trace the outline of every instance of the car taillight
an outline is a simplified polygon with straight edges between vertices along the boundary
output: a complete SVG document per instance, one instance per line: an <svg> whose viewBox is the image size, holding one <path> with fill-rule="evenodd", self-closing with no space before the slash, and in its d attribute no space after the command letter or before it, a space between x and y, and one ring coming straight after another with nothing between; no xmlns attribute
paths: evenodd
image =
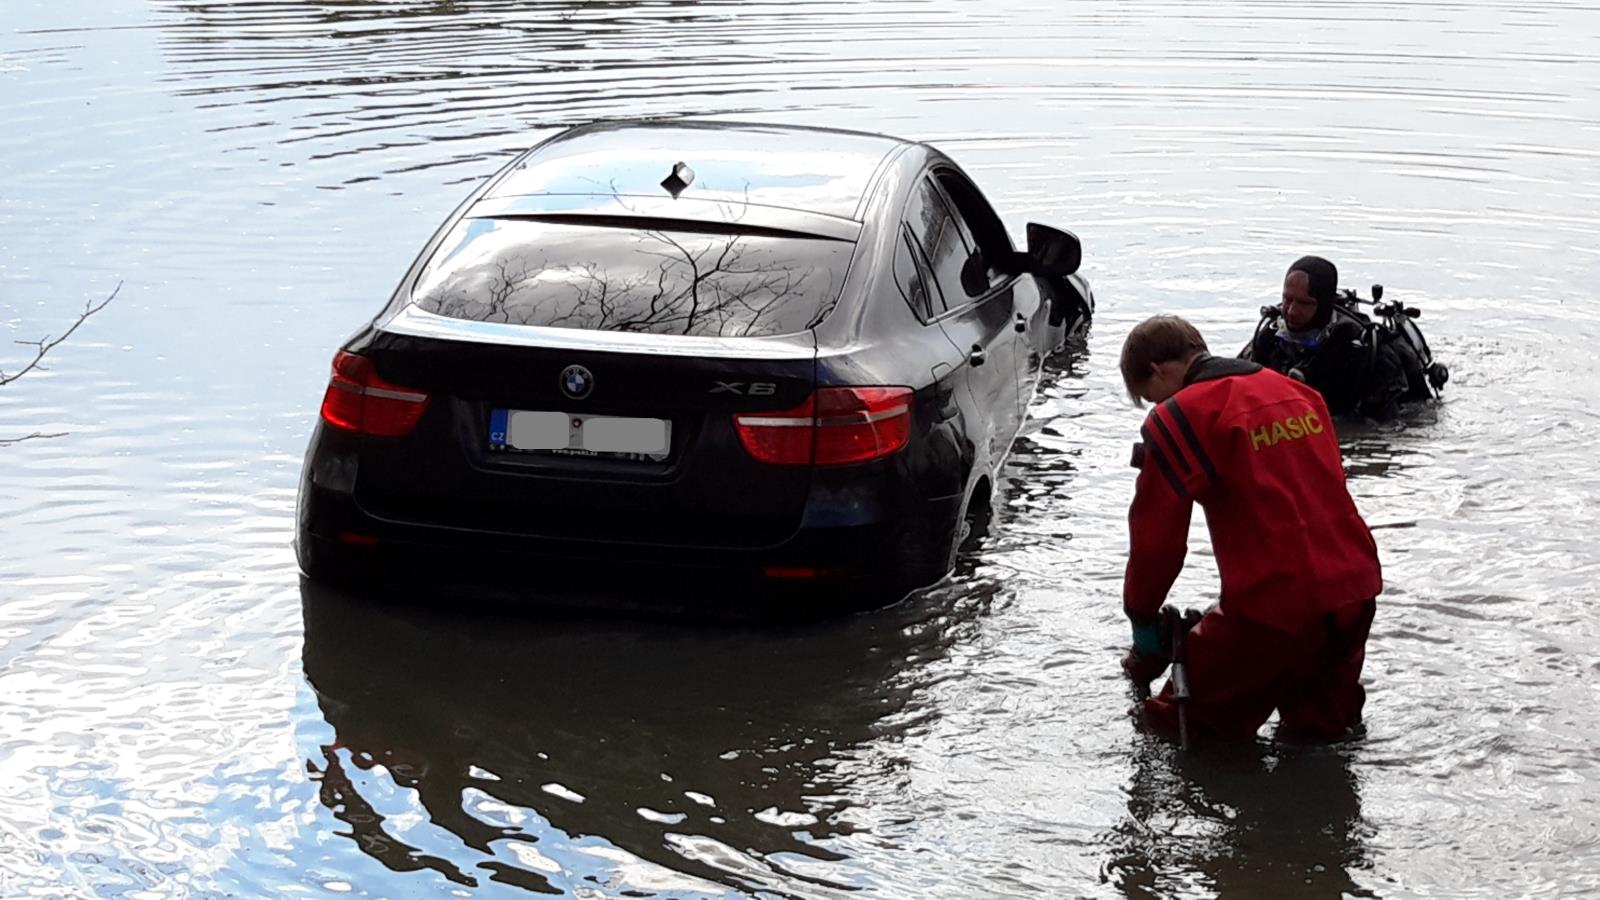
<svg viewBox="0 0 1600 900"><path fill-rule="evenodd" d="M829 387L818 389L799 406L779 411L735 414L733 418L740 441L753 458L765 463L835 465L862 462L893 454L909 440L911 390L903 387Z"/></svg>
<svg viewBox="0 0 1600 900"><path fill-rule="evenodd" d="M406 434L414 427L426 408L429 400L428 394L387 382L377 376L371 360L361 355L340 351L334 358L331 378L321 408L321 417L334 427L379 436L398 436Z"/></svg>

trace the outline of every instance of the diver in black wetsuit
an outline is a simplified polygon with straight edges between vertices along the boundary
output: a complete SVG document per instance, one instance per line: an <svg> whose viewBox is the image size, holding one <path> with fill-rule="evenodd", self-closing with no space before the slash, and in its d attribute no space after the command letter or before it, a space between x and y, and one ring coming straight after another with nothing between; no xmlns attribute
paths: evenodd
<svg viewBox="0 0 1600 900"><path fill-rule="evenodd" d="M1253 339L1240 356L1307 383L1322 394L1332 415L1362 415L1381 422L1397 418L1400 404L1412 396L1402 351L1367 317L1339 301L1337 268L1330 261L1316 256L1304 256L1288 268L1278 309L1263 308L1264 317Z"/></svg>

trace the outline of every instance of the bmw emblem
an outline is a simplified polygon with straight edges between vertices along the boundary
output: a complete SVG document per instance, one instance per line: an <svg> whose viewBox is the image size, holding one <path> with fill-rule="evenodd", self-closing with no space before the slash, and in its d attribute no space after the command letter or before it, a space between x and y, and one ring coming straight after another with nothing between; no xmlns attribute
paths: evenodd
<svg viewBox="0 0 1600 900"><path fill-rule="evenodd" d="M581 365L570 365L562 371L560 378L561 388L564 394L573 399L584 399L592 390L594 381L592 373L585 367Z"/></svg>

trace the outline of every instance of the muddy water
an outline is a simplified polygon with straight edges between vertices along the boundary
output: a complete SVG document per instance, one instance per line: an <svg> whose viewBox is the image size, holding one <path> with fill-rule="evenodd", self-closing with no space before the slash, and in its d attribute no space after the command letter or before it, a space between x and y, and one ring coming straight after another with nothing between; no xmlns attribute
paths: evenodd
<svg viewBox="0 0 1600 900"><path fill-rule="evenodd" d="M1546 896L1600 892L1600 629L1592 612L1600 566L1595 284L1600 254L1600 8L1580 2L957 2L171 2L7 0L0 18L0 338L29 341L59 331L85 303L122 290L38 371L0 390L0 437L67 432L0 451L0 894L7 896L498 896L537 892L587 896ZM949 584L881 613L785 632L710 630L387 608L301 587L289 548L296 473L333 348L379 306L419 245L473 182L552 129L602 116L681 114L879 129L940 144L973 172L1015 229L1030 218L1075 229L1102 306L1085 354L1054 368L1009 467L998 531ZM1127 326L1154 311L1182 311L1222 347L1241 345L1289 259L1308 251L1334 256L1350 285L1377 283L1424 310L1423 325L1454 372L1445 403L1393 429L1345 431L1353 491L1379 537L1388 584L1369 652L1369 738L1341 751L1262 748L1183 760L1133 731L1115 662L1127 635L1116 603L1136 411L1119 398L1113 357ZM1214 571L1200 533L1177 596L1195 606L1214 597Z"/></svg>

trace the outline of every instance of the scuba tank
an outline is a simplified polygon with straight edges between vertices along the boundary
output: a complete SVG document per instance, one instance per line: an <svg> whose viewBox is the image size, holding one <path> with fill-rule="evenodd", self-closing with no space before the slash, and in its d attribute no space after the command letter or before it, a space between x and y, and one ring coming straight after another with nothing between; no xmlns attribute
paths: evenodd
<svg viewBox="0 0 1600 900"><path fill-rule="evenodd" d="M1352 309L1361 304L1369 305L1372 309L1373 318L1364 317L1374 347L1382 340L1393 348L1401 360L1409 386L1403 402L1438 398L1449 378L1448 367L1434 359L1429 346L1415 320L1421 317L1421 311L1415 307L1408 307L1398 301L1383 302L1384 289L1380 283L1371 286L1371 301L1362 299L1352 290L1342 291L1343 297Z"/></svg>

